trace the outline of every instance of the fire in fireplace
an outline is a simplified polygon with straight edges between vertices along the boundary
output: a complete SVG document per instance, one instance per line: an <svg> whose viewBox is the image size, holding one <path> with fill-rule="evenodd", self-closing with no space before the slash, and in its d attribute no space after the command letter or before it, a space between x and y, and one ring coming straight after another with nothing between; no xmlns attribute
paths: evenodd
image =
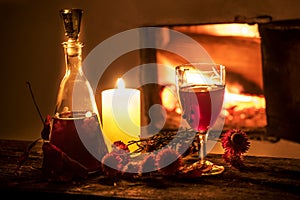
<svg viewBox="0 0 300 200"><path fill-rule="evenodd" d="M264 129L266 125L265 100L263 92L262 66L261 62L260 39L259 33L257 25L240 24L236 23L228 24L217 24L186 26L174 26L169 28L179 31L191 37L204 47L215 63L220 63L225 65L227 69L227 78L225 98L225 109L223 114L225 118L225 129L236 128L241 128L249 130L253 130ZM170 91L169 87L161 92L162 104L172 117L169 119L173 119L175 115L181 115L177 100ZM168 66L173 67L180 63L185 62L172 53L160 50L157 50L157 62ZM174 84L174 74L158 69L158 78L165 80L160 82L166 84L165 79L170 80L167 84L169 86ZM172 44L179 47L181 44Z"/></svg>
<svg viewBox="0 0 300 200"><path fill-rule="evenodd" d="M273 18L259 18L258 22L252 23L238 21L238 23L201 24L197 25L180 25L164 26L170 29L184 33L199 43L207 52L215 63L220 63L226 66L227 70L225 102L225 111L223 115L225 119L225 130L231 128L242 128L247 131L253 133L256 138L275 142L282 138L300 142L300 134L297 126L299 119L300 105L298 84L300 84L299 74L300 32L300 20L271 21ZM151 107L151 104L160 102L166 109L167 113L165 127L166 129L178 127L178 118L181 114L177 100L171 92L174 91L175 77L175 73L170 73L170 71L157 67L157 78L160 86L156 88L160 95L160 101L155 100L146 104ZM141 61L154 62L168 66L174 69L176 65L181 64L188 61L174 53L163 50L158 49L154 50L145 50L141 55ZM180 48L189 44L182 44L180 40L173 40L168 44L168 33L164 31L164 43ZM147 88L145 91L153 94L154 90Z"/></svg>

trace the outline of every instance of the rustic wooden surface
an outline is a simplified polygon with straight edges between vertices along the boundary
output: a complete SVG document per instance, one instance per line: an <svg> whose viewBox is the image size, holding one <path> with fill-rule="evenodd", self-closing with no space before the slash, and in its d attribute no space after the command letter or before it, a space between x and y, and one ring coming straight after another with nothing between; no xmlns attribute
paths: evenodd
<svg viewBox="0 0 300 200"><path fill-rule="evenodd" d="M204 176L194 179L184 179L160 177L129 179L119 180L115 186L112 181L106 177L100 174L93 174L86 180L77 182L63 183L51 183L46 181L41 178L42 151L41 144L36 145L29 154L29 158L21 168L21 172L18 176L14 173L17 166L17 160L30 143L29 141L0 140L0 184L1 195L7 195L11 198L18 197L36 199L50 199L54 200L61 199L141 199L274 199L300 199L300 159L295 159L256 157L249 156L245 157L245 163L248 169L244 171L239 171L226 165L224 173L213 176ZM219 154L208 156L210 160L220 164L225 164Z"/></svg>

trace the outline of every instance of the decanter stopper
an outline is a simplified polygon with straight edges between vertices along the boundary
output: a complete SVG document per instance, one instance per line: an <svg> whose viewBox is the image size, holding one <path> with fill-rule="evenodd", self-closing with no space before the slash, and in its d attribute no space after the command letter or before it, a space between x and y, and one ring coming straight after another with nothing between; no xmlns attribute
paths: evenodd
<svg viewBox="0 0 300 200"><path fill-rule="evenodd" d="M63 23L65 31L65 35L67 36L69 42L70 41L77 41L79 37L80 29L82 14L82 9L68 8L69 9L64 9L60 10L60 13L63 20Z"/></svg>

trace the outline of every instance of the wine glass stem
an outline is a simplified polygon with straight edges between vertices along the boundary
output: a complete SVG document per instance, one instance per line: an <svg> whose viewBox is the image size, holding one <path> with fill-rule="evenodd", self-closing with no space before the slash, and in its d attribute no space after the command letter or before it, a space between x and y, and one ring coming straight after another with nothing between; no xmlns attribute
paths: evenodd
<svg viewBox="0 0 300 200"><path fill-rule="evenodd" d="M200 133L199 136L199 147L198 154L200 161L201 164L204 164L205 162L205 158L204 160L206 153L206 133Z"/></svg>

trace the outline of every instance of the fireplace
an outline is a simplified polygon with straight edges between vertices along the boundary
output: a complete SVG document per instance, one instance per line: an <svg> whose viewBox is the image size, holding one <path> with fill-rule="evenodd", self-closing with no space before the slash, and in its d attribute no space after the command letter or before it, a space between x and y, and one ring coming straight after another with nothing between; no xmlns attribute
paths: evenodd
<svg viewBox="0 0 300 200"><path fill-rule="evenodd" d="M227 23L182 25L162 26L173 30L178 31L187 35L195 40L203 46L214 62L224 64L227 69L225 104L225 109L222 114L225 119L224 131L233 128L241 128L249 133L250 137L261 140L268 140L276 143L280 138L284 138L296 141L300 141L295 124L298 118L295 112L299 112L299 94L291 92L288 88L289 93L285 95L281 83L285 87L295 87L295 82L300 83L294 76L285 71L299 72L298 61L294 58L299 50L300 33L297 37L296 32L300 31L299 22L272 22L272 18L268 16L257 18L255 22L247 22L239 18L233 23ZM178 126L178 118L181 114L178 102L174 94L174 87L175 74L158 67L156 73L159 86L144 88L146 93L156 91L158 99L145 103L147 109L153 104L159 103L163 105L167 111L166 118L165 129L172 129ZM171 52L160 50L146 49L141 54L141 58L142 62L154 62L172 67L187 61ZM280 49L283 47L287 49L292 46L292 50L287 54L282 53L282 58L276 49ZM282 65L287 64L287 70L275 63L275 69L272 70L272 66L277 58ZM287 102L289 111L285 110L280 103ZM180 40L174 41L170 45L180 46ZM282 40L293 40L288 45L284 42L276 42ZM272 39L272 35L274 31L279 33ZM145 118L144 124L150 123ZM272 82L277 80L281 80L275 84ZM162 33L165 34L168 39L168 33ZM281 91L280 95L275 91ZM143 115L147 115L147 111ZM287 112L290 112L290 117Z"/></svg>

